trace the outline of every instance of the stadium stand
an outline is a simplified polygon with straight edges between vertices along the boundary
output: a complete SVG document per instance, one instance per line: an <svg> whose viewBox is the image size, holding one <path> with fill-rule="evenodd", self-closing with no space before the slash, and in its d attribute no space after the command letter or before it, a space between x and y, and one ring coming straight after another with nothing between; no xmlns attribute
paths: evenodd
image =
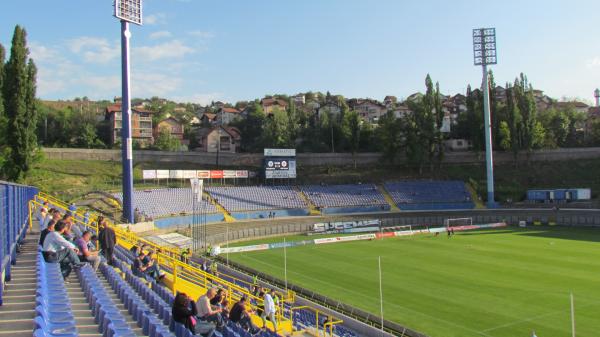
<svg viewBox="0 0 600 337"><path fill-rule="evenodd" d="M3 288L6 294L30 287L30 300L22 293L6 296L6 300L17 299L19 307L30 306L31 317L21 319L22 326L18 325L12 317L5 315L0 318L1 335L22 336L35 336L39 337L50 336L68 337L73 336L114 336L187 337L192 336L184 326L173 322L170 309L174 299L173 292L183 290L195 296L213 285L229 290L231 303L243 295L251 298L254 307L262 305L262 299L249 294L248 284L227 275L211 275L178 260L179 250L157 246L112 224L118 240L113 267L103 263L97 273L88 265L80 268L63 282L58 263L46 263L40 252L36 252L37 237L23 239L29 223L29 230L40 217L38 211L43 202L50 202L49 206L65 214L70 206L43 193L36 194L35 188L14 194L11 187L10 196L4 189L2 203L4 228L8 227L7 219L19 224L14 232L16 242L24 243L19 258L31 257L27 266L15 266L15 279L32 281L20 284L20 288L14 289L12 283ZM161 267L168 273L164 286L148 278L134 276L130 268L132 264L132 254L128 249L133 245L145 244L158 254ZM280 326L290 333L292 326L292 302L281 299L281 311L277 317ZM222 331L215 333L215 337L250 337L239 325L229 322ZM85 217L76 210L74 219L80 225L97 233L97 214L89 214ZM333 327L338 336L351 337L357 335L338 325ZM313 330L324 329L333 324L319 320L314 322ZM256 337L276 337L280 335L263 329ZM14 210L20 207L19 216L8 216L7 209ZM11 303L4 303L0 310L4 314ZM308 319L298 324L311 329ZM5 318L9 319L10 328L2 322ZM22 314L22 311L10 311L11 315ZM257 317L253 317L255 323L261 320ZM30 268L31 263L36 265L35 269ZM2 240L12 241L3 236ZM338 319L335 324L342 323Z"/></svg>
<svg viewBox="0 0 600 337"><path fill-rule="evenodd" d="M192 200L193 196L191 188L171 188L167 189L161 189L139 190L134 191L133 196L136 207L144 214L152 218L158 218L173 215L186 214L190 214L194 212ZM213 204L203 199L202 204L197 207L205 213L215 213L218 211ZM122 201L122 193L113 194L118 200Z"/></svg>
<svg viewBox="0 0 600 337"><path fill-rule="evenodd" d="M471 209L475 207L470 194L463 181L411 181L409 182L393 182L385 183L384 187L392 197L397 206L403 210L421 210L444 209Z"/></svg>
<svg viewBox="0 0 600 337"><path fill-rule="evenodd" d="M386 211L391 208L381 193L374 184L348 184L344 185L316 185L300 186L300 189L315 206L320 208L323 214L346 213L371 212L376 211Z"/></svg>
<svg viewBox="0 0 600 337"><path fill-rule="evenodd" d="M307 205L293 188L289 186L251 186L249 187L207 187L206 191L236 219L261 218L267 218L270 212L275 213L276 216L289 216L308 215L309 213Z"/></svg>

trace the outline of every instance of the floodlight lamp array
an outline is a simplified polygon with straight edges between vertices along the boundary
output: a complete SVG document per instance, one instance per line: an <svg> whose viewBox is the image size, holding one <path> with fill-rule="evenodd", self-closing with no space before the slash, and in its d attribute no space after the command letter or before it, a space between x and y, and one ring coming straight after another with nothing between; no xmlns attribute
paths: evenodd
<svg viewBox="0 0 600 337"><path fill-rule="evenodd" d="M473 29L473 40L474 62L475 65L488 65L497 64L496 37L495 28L483 28L479 29Z"/></svg>
<svg viewBox="0 0 600 337"><path fill-rule="evenodd" d="M115 0L114 5L115 13L114 11L114 16L121 20L123 20L138 25L142 25L142 0Z"/></svg>

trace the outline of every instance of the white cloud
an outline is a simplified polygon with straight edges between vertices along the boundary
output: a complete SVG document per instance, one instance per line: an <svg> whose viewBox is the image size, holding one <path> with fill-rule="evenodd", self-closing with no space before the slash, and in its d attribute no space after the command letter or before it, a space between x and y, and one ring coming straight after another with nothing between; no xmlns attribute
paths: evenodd
<svg viewBox="0 0 600 337"><path fill-rule="evenodd" d="M93 90L96 95L100 94L105 97L109 97L121 92L121 77L117 75L110 75L108 76L86 76L78 80L79 84L84 87L86 86L90 89Z"/></svg>
<svg viewBox="0 0 600 337"><path fill-rule="evenodd" d="M137 73L133 71L132 76L132 96L137 97L150 97L154 96L165 97L174 92L179 90L183 82L181 78L174 76L152 72L153 73L141 72Z"/></svg>
<svg viewBox="0 0 600 337"><path fill-rule="evenodd" d="M111 61L120 55L120 49L117 42L112 44L105 38L90 37L85 36L73 39L72 39L67 42L70 50L74 53L81 55L87 63L99 63L103 64Z"/></svg>
<svg viewBox="0 0 600 337"><path fill-rule="evenodd" d="M589 59L586 63L587 67L590 68L600 67L600 57L595 57L591 59Z"/></svg>
<svg viewBox="0 0 600 337"><path fill-rule="evenodd" d="M210 39L214 38L215 34L211 32L201 31L191 31L187 33L189 34L189 35L203 39Z"/></svg>
<svg viewBox="0 0 600 337"><path fill-rule="evenodd" d="M173 40L168 42L163 43L152 46L146 46L134 48L135 57L137 57L142 60L149 61L154 61L162 59L175 58L182 58L189 54L193 53L194 49L186 45L182 42L178 40Z"/></svg>
<svg viewBox="0 0 600 337"><path fill-rule="evenodd" d="M167 38L171 37L173 35L168 31L159 31L151 33L149 37L152 39L156 39Z"/></svg>
<svg viewBox="0 0 600 337"><path fill-rule="evenodd" d="M143 23L146 25L166 24L166 14L162 13L155 13L157 14L146 15L143 19Z"/></svg>

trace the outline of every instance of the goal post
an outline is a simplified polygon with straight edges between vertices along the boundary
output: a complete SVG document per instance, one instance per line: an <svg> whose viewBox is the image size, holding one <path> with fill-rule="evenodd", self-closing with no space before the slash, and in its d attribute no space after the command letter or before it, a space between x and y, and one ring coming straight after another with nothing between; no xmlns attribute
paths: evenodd
<svg viewBox="0 0 600 337"><path fill-rule="evenodd" d="M448 218L444 220L444 226L447 228L459 226L469 226L473 225L473 219L470 217L467 217L463 218Z"/></svg>

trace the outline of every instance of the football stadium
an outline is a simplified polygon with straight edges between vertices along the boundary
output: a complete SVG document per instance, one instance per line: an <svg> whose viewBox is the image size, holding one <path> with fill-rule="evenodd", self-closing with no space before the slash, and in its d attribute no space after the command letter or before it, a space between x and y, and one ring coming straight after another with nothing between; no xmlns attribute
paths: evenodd
<svg viewBox="0 0 600 337"><path fill-rule="evenodd" d="M598 56L554 79L541 74L567 58L549 53L549 63L540 65L538 55L548 43L535 40L535 53L517 42L507 43L506 62L523 62L558 99L534 86L523 72L513 80L498 64L495 27L466 28L435 21L436 32L414 32L422 40L444 31L465 33L469 61L462 65L446 41L448 60L414 59L374 36L418 26L442 13L467 17L463 9L388 2L389 9L370 8L382 18L410 7L415 16L404 20L369 20L362 0L322 4L318 11L307 4L172 1L114 0L112 11L106 3L60 4L30 0L38 12L24 15L20 4L6 5L10 19L0 12L0 336L19 337L379 337L596 337L600 326L600 89L587 90L600 74ZM382 73L398 79L425 63L457 93L445 95L427 73L424 91L398 98L389 94L382 100L302 90L288 83L323 88L324 84L351 95L355 87L369 97L380 90L403 92ZM551 28L547 22L559 22L565 5L548 3L549 11L538 18L539 9L509 2L503 11L484 3L482 8L511 18L517 8L558 37L568 25L571 36L588 26L566 23ZM518 39L506 18L498 21L498 33ZM358 71L339 68L345 63L378 72L376 81ZM97 25L112 15L113 33ZM341 59L342 51L358 42L362 46ZM364 24L358 32L348 23L359 17ZM400 54L402 74L390 69ZM11 41L4 33L8 24L15 26ZM332 33L326 40L316 35L325 29ZM595 103L580 96L593 91ZM71 28L49 16L68 19ZM588 11L580 22L594 22ZM394 57L374 56L388 49ZM210 14L198 20L198 12L207 9ZM296 94L263 94L277 90ZM462 75L467 85L453 83Z"/></svg>

